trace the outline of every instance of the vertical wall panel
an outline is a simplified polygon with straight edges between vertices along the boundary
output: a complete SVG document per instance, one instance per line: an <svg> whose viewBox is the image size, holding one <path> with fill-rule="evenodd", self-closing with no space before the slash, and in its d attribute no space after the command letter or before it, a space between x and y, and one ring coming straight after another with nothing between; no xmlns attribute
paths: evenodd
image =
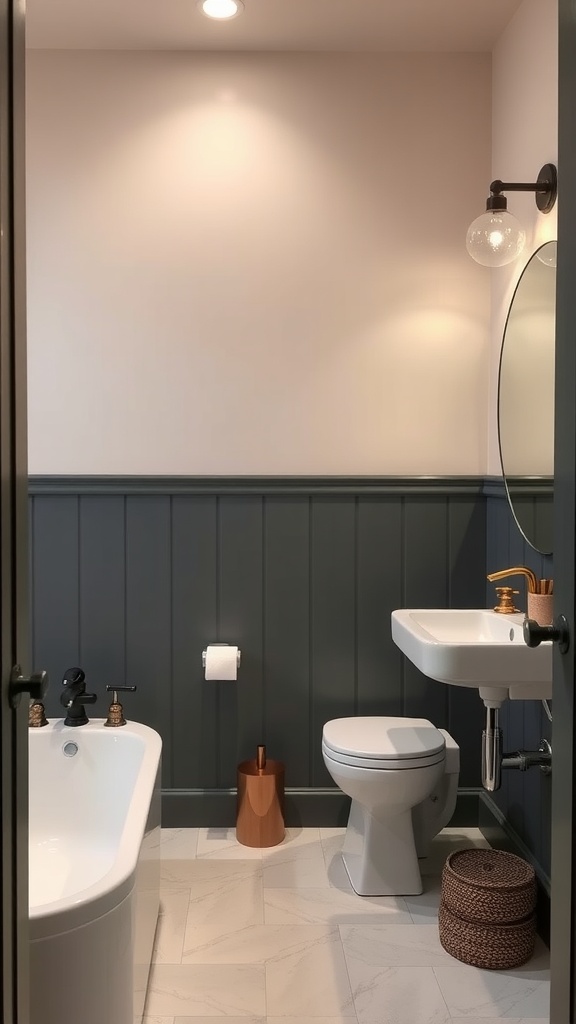
<svg viewBox="0 0 576 1024"><path fill-rule="evenodd" d="M503 497L489 500L487 513L489 526L487 538L487 572L492 573L512 566L509 542L509 525L510 515L507 502ZM509 805L509 794L510 772L504 772L502 778L502 787L493 797L498 806L503 810ZM510 701L505 701L500 713L500 723L503 734L504 747L509 747L509 733ZM495 584L487 581L487 606L492 607L496 604Z"/></svg>
<svg viewBox="0 0 576 1024"><path fill-rule="evenodd" d="M553 500L536 500L534 515L536 536L540 537L551 538L553 535Z"/></svg>
<svg viewBox="0 0 576 1024"><path fill-rule="evenodd" d="M448 498L448 599L450 607L456 608L477 607L484 607L486 585L486 552L477 541L486 534L486 509L482 503L458 497Z"/></svg>
<svg viewBox="0 0 576 1024"><path fill-rule="evenodd" d="M410 608L437 608L446 607L448 603L448 520L446 499L439 498L423 501L420 497L406 499L404 514L404 606ZM425 717L439 727L448 727L448 694L446 685L428 680L410 663L406 661L405 670L404 701L404 714L409 717Z"/></svg>
<svg viewBox="0 0 576 1024"><path fill-rule="evenodd" d="M541 828L540 855L538 860L549 879L551 876L551 845L552 823L552 776L542 776L540 782L540 816ZM548 725L543 731L549 740L551 739L549 730L552 725Z"/></svg>
<svg viewBox="0 0 576 1024"><path fill-rule="evenodd" d="M525 802L527 788L532 790L532 783L528 783L527 774L512 770L505 773L509 776L508 783L508 799L507 818L510 824L519 835L528 840L527 817L534 817L534 808L528 809ZM524 727L524 702L509 702L507 731L504 735L504 749L513 751L526 746ZM526 564L526 549L525 542L512 516L508 514L509 549L508 547L509 566L521 566ZM515 600L518 607L525 612L527 605L527 580L520 576L516 576L502 582L511 584L520 592Z"/></svg>
<svg viewBox="0 0 576 1024"><path fill-rule="evenodd" d="M154 726L160 733L164 741L163 772L163 785L170 787L172 783L172 757L171 710L173 701L171 647L171 567L170 498L166 496L129 496L126 501L126 681L128 685L137 684L138 690L131 700L137 700L139 712L144 722Z"/></svg>
<svg viewBox="0 0 576 1024"><path fill-rule="evenodd" d="M304 787L310 785L310 566L310 506L308 497L267 497L265 504L264 533L264 622L265 720L264 739L268 745L270 756L285 762L287 786Z"/></svg>
<svg viewBox="0 0 576 1024"><path fill-rule="evenodd" d="M400 498L390 498L386 501L360 498L358 504L357 603L357 713L363 715L400 715L402 711L403 689L403 656L392 640L390 618L392 610L402 607L402 503Z"/></svg>
<svg viewBox="0 0 576 1024"><path fill-rule="evenodd" d="M217 712L217 687L205 680L202 664L202 651L217 638L217 499L212 496L192 496L177 495L172 500L172 661L173 700L171 710L173 786L182 789L214 788L219 760L219 734Z"/></svg>
<svg viewBox="0 0 576 1024"><path fill-rule="evenodd" d="M322 729L327 720L355 713L357 673L356 650L356 501L352 498L339 497L328 500L324 498L314 498L311 507L312 524L311 549L311 632L312 682L310 718L312 731L310 747L312 784L318 786L333 785L332 781L324 766L321 750Z"/></svg>
<svg viewBox="0 0 576 1024"><path fill-rule="evenodd" d="M478 538L486 534L486 510L484 504L458 497L448 499L448 536L449 606L454 608L485 607L486 557L484 548L478 543ZM460 746L460 785L473 787L481 785L481 739L484 722L483 705L477 690L447 686L449 709L448 730Z"/></svg>
<svg viewBox="0 0 576 1024"><path fill-rule="evenodd" d="M28 606L29 620L29 638L28 661L26 667L32 671L35 663L35 649L34 630L35 626L34 615L34 597L35 593L34 576L34 551L35 541L34 518L34 498L29 495L28 508L28 551L29 573Z"/></svg>
<svg viewBox="0 0 576 1024"><path fill-rule="evenodd" d="M263 682L263 500L261 496L239 496L219 498L219 641L239 645L242 653L242 661L237 682L222 682L214 684L219 692L219 715L220 763L218 781L219 787L230 787L236 784L236 766L239 761L256 756L256 745L263 740L265 708Z"/></svg>
<svg viewBox="0 0 576 1024"><path fill-rule="evenodd" d="M504 770L501 790L492 796L509 824L535 857L545 875L550 874L550 834L551 792L550 780L535 769L525 773ZM505 496L488 498L487 563L489 572L515 565L526 565L540 576L553 577L552 558L536 552L522 537L509 510ZM551 728L539 701L521 702L506 701L501 712L504 750L513 750L517 748L536 749L542 737L550 738ZM522 577L512 577L508 582L520 591L515 603L523 610L526 606L526 586ZM540 514L547 515L550 503L548 498L537 496L532 499L535 523ZM488 584L489 602L494 601L494 584Z"/></svg>
<svg viewBox="0 0 576 1024"><path fill-rule="evenodd" d="M528 495L514 495L513 499L515 511L522 526L522 530L529 536L533 537L535 534L536 504L534 498ZM515 550L524 553L524 542L521 531L516 524L514 519L511 513L509 513L509 526L512 539L512 530L515 536L513 543ZM525 564L521 562L517 564Z"/></svg>
<svg viewBox="0 0 576 1024"><path fill-rule="evenodd" d="M125 617L126 609L125 578L125 531L124 498L117 496L81 496L80 501L80 594L79 607L80 629L80 662L86 673L88 690L98 694L98 701L90 713L97 717L105 716L112 697L106 690L106 685L124 685L126 681ZM125 715L132 720L140 720L138 693L125 696Z"/></svg>
<svg viewBox="0 0 576 1024"><path fill-rule="evenodd" d="M79 596L79 500L77 496L54 496L38 496L34 498L33 587L33 635L34 639L33 666L48 670L50 685L46 701L47 714L62 718L63 710L59 702L62 678L65 670L80 663Z"/></svg>
<svg viewBox="0 0 576 1024"><path fill-rule="evenodd" d="M535 768L522 774L523 784L522 800L525 810L522 821L522 832L526 843L541 864L545 858L545 852L542 847L542 806L544 794L542 784L545 780L541 772ZM541 719L541 706L539 701L526 701L521 704L522 720L522 746L526 749L537 750L542 736Z"/></svg>

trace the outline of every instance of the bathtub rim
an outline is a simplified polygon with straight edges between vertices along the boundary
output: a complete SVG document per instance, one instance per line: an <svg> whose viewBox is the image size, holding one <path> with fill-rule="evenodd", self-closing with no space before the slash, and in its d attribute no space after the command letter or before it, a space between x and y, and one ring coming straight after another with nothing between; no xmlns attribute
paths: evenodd
<svg viewBox="0 0 576 1024"><path fill-rule="evenodd" d="M156 731L140 723L130 722L125 726L112 729L104 726L104 719L92 719L87 725L79 727L64 726L63 719L49 719L49 724L40 730L31 730L30 745L49 733L57 733L70 739L97 732L120 741L122 734L136 736L144 741L144 754L137 778L136 789L139 799L131 798L113 865L98 881L76 893L74 897L67 897L34 907L29 907L29 936L31 941L46 938L72 930L99 918L122 902L133 891L140 851L155 790L160 788L162 740Z"/></svg>

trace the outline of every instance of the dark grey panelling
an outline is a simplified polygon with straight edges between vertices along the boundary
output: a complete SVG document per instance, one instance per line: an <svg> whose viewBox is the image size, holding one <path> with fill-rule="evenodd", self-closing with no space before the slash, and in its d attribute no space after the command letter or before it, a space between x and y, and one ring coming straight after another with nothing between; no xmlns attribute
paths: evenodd
<svg viewBox="0 0 576 1024"><path fill-rule="evenodd" d="M219 761L218 724L218 685L203 685L202 667L199 653L208 642L218 641L218 604L217 561L218 541L217 500L212 496L180 496L172 496L171 549L172 587L172 683L175 696L171 706L170 752L173 769L173 785L182 790L193 784L198 789L207 789L215 785Z"/></svg>
<svg viewBox="0 0 576 1024"><path fill-rule="evenodd" d="M330 786L319 749L323 723L331 717L360 714L406 714L431 718L438 726L449 727L462 749L462 786L478 786L482 706L476 693L449 688L425 678L405 662L390 638L390 612L397 606L415 605L477 606L484 603L485 499L478 479L164 480L78 480L32 480L34 664L48 667L52 680L48 711L59 716L59 681L66 666L81 663L100 698L94 714L105 714L105 684L138 684L138 693L126 696L127 715L156 727L164 739L164 786L175 791L222 791L234 785L237 761L253 756L257 742L266 742L271 756L285 761L287 786L301 790ZM202 648L214 640L239 644L243 659L237 684L204 681L201 663Z"/></svg>
<svg viewBox="0 0 576 1024"><path fill-rule="evenodd" d="M236 761L256 754L256 745L264 740L263 636L263 533L264 499L258 496L241 495L220 497L218 504L218 530L219 534L217 578L218 612L218 639L241 646L242 664L238 683L219 682L219 771L215 785L227 787L236 785Z"/></svg>
<svg viewBox="0 0 576 1024"><path fill-rule="evenodd" d="M263 605L264 735L273 756L292 766L289 783L296 787L309 785L312 743L311 700L310 549L310 502L307 496L273 496L266 499L264 522L264 594Z"/></svg>
<svg viewBox="0 0 576 1024"><path fill-rule="evenodd" d="M446 607L449 592L448 527L448 501L436 497L424 502L417 499L406 499L404 510L403 555L403 607L422 608ZM407 661L404 672L404 691L403 712L405 716L427 718L442 728L448 725L449 687L432 683Z"/></svg>
<svg viewBox="0 0 576 1024"><path fill-rule="evenodd" d="M138 694L126 696L132 708L132 717L154 725L162 737L171 735L172 706L176 698L173 687L171 629L171 552L172 546L170 497L154 495L138 497L126 497L125 574L126 609L125 614L126 669L125 673L126 683L138 685ZM163 763L163 785L172 786L173 745L171 741L166 747ZM90 499L81 498L81 519L85 501ZM106 600L106 594L101 594L101 600Z"/></svg>
<svg viewBox="0 0 576 1024"><path fill-rule="evenodd" d="M80 499L76 496L45 496L39 504L34 500L31 519L33 531L31 549L32 565L31 613L33 653L31 663L35 665L37 654L41 659L41 667L47 670L51 684L47 699L47 708L50 714L60 717L62 709L58 701L59 683L66 668L80 663L79 518Z"/></svg>
<svg viewBox="0 0 576 1024"><path fill-rule="evenodd" d="M312 751L311 784L317 786L330 785L331 779L324 766L321 751L321 739L323 724L328 720L354 714L357 706L356 671L357 650L356 645L356 500L351 497L328 499L321 498L313 500L311 506L310 571L311 606L310 611L311 639L311 745Z"/></svg>
<svg viewBox="0 0 576 1024"><path fill-rule="evenodd" d="M537 895L536 916L538 933L548 946L550 945L550 879L544 872L529 846L516 834L490 794L480 790L478 796L478 824L482 832L493 848L508 851L528 861L535 868L537 881ZM470 812L466 810L468 821Z"/></svg>
<svg viewBox="0 0 576 1024"><path fill-rule="evenodd" d="M252 476L231 477L109 476L35 476L30 478L29 490L32 495L86 495L90 494L149 495L228 495L232 494L275 495L363 495L452 495L480 496L488 491L485 478L468 476L446 477L408 477L396 476L388 477L348 476L344 477Z"/></svg>
<svg viewBox="0 0 576 1024"><path fill-rule="evenodd" d="M492 797L511 828L526 846L540 866L540 873L545 880L550 874L550 847L551 779L534 770L525 773L504 771L502 789ZM530 567L541 577L553 576L552 557L539 555L522 537L510 512L503 490L494 488L487 500L487 564L489 572L510 566L523 565ZM541 738L551 739L551 726L539 702L509 702L504 705L501 715L504 746L508 751L520 748L537 749ZM525 582L519 577L512 581L521 594L515 599L518 606L525 610ZM488 603L493 602L494 584L488 584ZM524 499L536 505L538 497Z"/></svg>
<svg viewBox="0 0 576 1024"><path fill-rule="evenodd" d="M358 503L357 534L357 584L356 597L357 619L357 702L364 715L376 714L401 715L403 710L403 684L404 658L392 640L391 631L387 626L392 609L402 607L403 597L402 544L404 499L400 495L394 500L384 502L374 498L361 498ZM385 537L398 537L397 545L382 542Z"/></svg>
<svg viewBox="0 0 576 1024"><path fill-rule="evenodd" d="M105 680L104 685L123 684L126 677L126 591L125 502L122 497L112 496L94 497L82 499L79 535L78 564L76 571L79 582L79 647L82 651L82 660L93 679ZM103 714L104 697L98 702L98 713ZM126 704L130 713L133 699L127 695Z"/></svg>
<svg viewBox="0 0 576 1024"><path fill-rule="evenodd" d="M448 603L450 607L485 607L484 589L486 565L484 548L478 545L478 537L486 534L486 507L473 500L449 499L448 557L450 566ZM478 711L480 701L477 692L452 686L449 691L449 731L456 737L460 735L461 723L471 718L475 723L483 714L482 706ZM481 755L481 728L475 728L470 730L460 747L461 777L467 779L476 778Z"/></svg>

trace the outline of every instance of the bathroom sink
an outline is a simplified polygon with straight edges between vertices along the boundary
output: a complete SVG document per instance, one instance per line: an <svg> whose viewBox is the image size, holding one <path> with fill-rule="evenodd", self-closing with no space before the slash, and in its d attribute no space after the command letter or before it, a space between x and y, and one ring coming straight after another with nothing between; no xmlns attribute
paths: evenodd
<svg viewBox="0 0 576 1024"><path fill-rule="evenodd" d="M392 612L392 637L397 646L422 673L431 678L450 685L477 688L484 702L497 705L505 699L549 699L552 695L552 642L545 642L534 648L529 648L524 642L522 629L524 618L522 613L503 615L487 609L401 609Z"/></svg>

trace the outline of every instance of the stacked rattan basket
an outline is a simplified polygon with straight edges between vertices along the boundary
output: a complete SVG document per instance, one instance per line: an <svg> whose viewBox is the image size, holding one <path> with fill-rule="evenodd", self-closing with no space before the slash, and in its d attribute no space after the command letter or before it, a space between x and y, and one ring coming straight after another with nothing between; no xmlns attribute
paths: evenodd
<svg viewBox="0 0 576 1024"><path fill-rule="evenodd" d="M454 852L448 857L443 870L439 925L440 940L445 950L458 960L478 967L497 970L517 967L527 962L533 954L536 930L535 916L536 884L534 871L528 863L513 854L489 849L465 849Z"/></svg>

